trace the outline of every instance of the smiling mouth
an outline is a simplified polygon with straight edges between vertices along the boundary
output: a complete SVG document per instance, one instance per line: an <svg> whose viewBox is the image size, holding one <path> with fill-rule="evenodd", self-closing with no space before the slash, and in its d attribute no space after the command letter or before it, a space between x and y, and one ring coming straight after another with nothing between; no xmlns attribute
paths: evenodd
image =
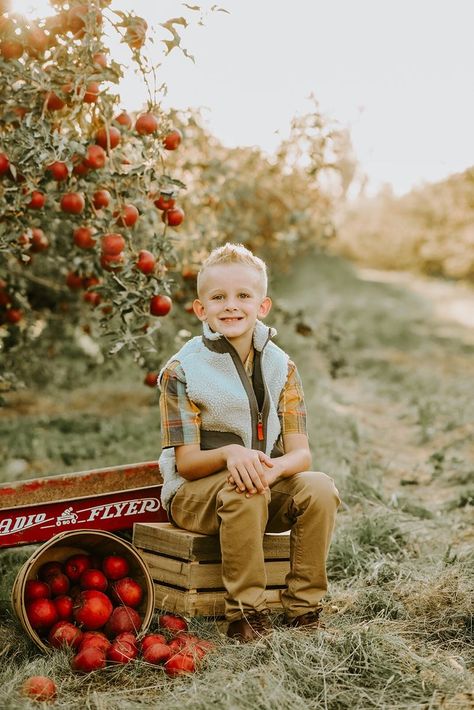
<svg viewBox="0 0 474 710"><path fill-rule="evenodd" d="M219 319L222 321L227 322L233 322L242 320L242 317L224 317Z"/></svg>

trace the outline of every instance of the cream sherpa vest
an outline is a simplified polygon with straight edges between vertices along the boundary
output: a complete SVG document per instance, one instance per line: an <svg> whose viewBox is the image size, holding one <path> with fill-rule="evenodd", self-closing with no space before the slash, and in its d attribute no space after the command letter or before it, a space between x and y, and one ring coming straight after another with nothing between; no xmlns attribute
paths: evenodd
<svg viewBox="0 0 474 710"><path fill-rule="evenodd" d="M262 449L270 456L280 435L280 424L278 416L278 402L287 378L289 356L270 340L277 332L257 320L253 338L257 374L261 372L260 387L262 397L259 405L251 382L236 351L225 337L212 331L207 324L203 324L203 335L191 339L168 362L162 370L158 382L160 383L162 373L169 363L179 361L185 375L187 395L200 408L201 430L201 448L215 448L234 441L249 448ZM185 481L176 471L174 447L163 449L159 460L160 470L163 480L161 500L167 511L172 496Z"/></svg>

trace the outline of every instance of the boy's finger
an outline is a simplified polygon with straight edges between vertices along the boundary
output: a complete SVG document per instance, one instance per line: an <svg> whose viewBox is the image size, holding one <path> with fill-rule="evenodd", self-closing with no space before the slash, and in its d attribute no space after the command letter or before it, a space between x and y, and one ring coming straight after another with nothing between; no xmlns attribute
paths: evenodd
<svg viewBox="0 0 474 710"><path fill-rule="evenodd" d="M235 487L241 491L245 490L245 485L241 479L240 475L237 469L233 468L231 475L233 479Z"/></svg>
<svg viewBox="0 0 474 710"><path fill-rule="evenodd" d="M253 465L254 469L256 472L258 476L260 481L264 482L265 474L264 469L261 461L259 457L258 457L254 460Z"/></svg>
<svg viewBox="0 0 474 710"><path fill-rule="evenodd" d="M265 483L264 478L264 473L260 465L260 470L257 469L257 466L253 466L255 467L250 471L251 478L257 491L260 493L264 490Z"/></svg>
<svg viewBox="0 0 474 710"><path fill-rule="evenodd" d="M246 490L251 491L254 487L253 482L247 470L243 464L242 464L238 471L241 481L244 487L242 490Z"/></svg>

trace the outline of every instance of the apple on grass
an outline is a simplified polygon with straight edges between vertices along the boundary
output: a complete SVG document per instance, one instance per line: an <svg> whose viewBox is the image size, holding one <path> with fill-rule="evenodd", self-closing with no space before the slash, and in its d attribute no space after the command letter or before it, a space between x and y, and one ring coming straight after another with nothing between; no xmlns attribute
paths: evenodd
<svg viewBox="0 0 474 710"><path fill-rule="evenodd" d="M174 614L169 613L159 616L158 622L161 628L166 629L172 633L176 634L180 632L187 631L188 627L186 620L182 617Z"/></svg>
<svg viewBox="0 0 474 710"><path fill-rule="evenodd" d="M39 676L31 676L25 680L21 688L21 695L37 702L46 702L55 699L57 694L57 688L53 679L47 676Z"/></svg>

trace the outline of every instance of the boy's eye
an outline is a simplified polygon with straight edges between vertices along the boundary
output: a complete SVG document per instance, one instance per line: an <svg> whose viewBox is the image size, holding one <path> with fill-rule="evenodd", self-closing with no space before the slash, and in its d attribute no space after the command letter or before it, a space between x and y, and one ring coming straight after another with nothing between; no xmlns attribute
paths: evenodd
<svg viewBox="0 0 474 710"><path fill-rule="evenodd" d="M238 295L240 296L238 297L243 298L249 298L249 294L245 293L242 293Z"/></svg>
<svg viewBox="0 0 474 710"><path fill-rule="evenodd" d="M224 297L220 294L218 294L211 297L213 298L210 300L220 300Z"/></svg>

